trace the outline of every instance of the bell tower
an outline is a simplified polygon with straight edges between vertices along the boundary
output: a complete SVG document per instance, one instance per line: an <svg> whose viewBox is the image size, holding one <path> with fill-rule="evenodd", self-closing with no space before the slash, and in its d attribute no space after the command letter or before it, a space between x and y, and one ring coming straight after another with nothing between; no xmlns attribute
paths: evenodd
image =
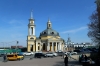
<svg viewBox="0 0 100 66"><path fill-rule="evenodd" d="M35 51L35 42L36 38L35 33L35 27L36 25L34 23L35 19L34 21L33 14L32 16L33 11L31 11L31 16L29 20L28 29L27 44L27 50L28 52L33 51Z"/></svg>
<svg viewBox="0 0 100 66"><path fill-rule="evenodd" d="M34 23L35 19L34 21L32 14L32 10L31 12L31 16L29 20L28 29L28 35L32 35L35 36L35 24Z"/></svg>

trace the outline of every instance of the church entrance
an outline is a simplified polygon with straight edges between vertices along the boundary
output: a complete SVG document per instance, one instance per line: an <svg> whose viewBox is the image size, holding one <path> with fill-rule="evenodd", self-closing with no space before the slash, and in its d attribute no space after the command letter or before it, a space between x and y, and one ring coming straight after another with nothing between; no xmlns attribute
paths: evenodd
<svg viewBox="0 0 100 66"><path fill-rule="evenodd" d="M45 51L45 43L43 43L43 51Z"/></svg>
<svg viewBox="0 0 100 66"><path fill-rule="evenodd" d="M33 51L33 46L32 44L30 50Z"/></svg>

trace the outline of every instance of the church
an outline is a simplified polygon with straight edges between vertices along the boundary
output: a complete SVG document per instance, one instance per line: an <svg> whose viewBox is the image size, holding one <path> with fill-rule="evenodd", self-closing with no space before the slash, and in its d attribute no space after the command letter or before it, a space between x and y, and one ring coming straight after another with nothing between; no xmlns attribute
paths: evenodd
<svg viewBox="0 0 100 66"><path fill-rule="evenodd" d="M27 52L33 51L34 52L42 51L43 52L48 52L48 51L52 52L63 51L64 49L65 42L64 39L62 39L57 31L56 31L52 28L52 24L50 20L51 19L48 19L47 24L47 28L40 33L39 37L36 37L35 32L35 27L36 27L34 18L32 16L32 11L31 13L31 18L29 20L28 29L27 44Z"/></svg>

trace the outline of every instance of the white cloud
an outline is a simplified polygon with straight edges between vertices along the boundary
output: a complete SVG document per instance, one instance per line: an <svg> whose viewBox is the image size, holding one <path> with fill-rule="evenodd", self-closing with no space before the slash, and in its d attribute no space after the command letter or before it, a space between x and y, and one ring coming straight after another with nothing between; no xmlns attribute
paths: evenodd
<svg viewBox="0 0 100 66"><path fill-rule="evenodd" d="M87 29L86 25L85 27L81 27L76 29L66 31L60 32L65 34L66 33L75 33L85 29Z"/></svg>

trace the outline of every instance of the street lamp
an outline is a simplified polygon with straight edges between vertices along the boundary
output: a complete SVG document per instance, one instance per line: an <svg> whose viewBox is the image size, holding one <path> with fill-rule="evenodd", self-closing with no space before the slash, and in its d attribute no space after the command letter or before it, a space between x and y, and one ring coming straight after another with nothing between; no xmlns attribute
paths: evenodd
<svg viewBox="0 0 100 66"><path fill-rule="evenodd" d="M84 47L85 49L85 43L83 43Z"/></svg>
<svg viewBox="0 0 100 66"><path fill-rule="evenodd" d="M18 44L19 42L17 40L16 47L16 52L17 54Z"/></svg>

